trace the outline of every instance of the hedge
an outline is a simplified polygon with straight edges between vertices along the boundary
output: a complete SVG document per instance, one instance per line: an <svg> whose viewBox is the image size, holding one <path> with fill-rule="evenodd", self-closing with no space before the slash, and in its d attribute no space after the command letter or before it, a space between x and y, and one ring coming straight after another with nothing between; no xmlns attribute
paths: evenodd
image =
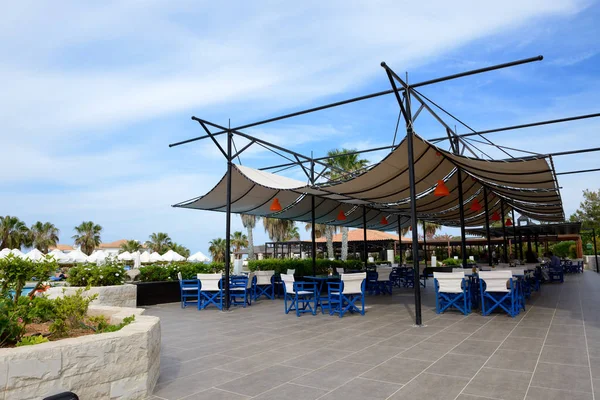
<svg viewBox="0 0 600 400"><path fill-rule="evenodd" d="M269 270L273 270L277 273L286 273L288 269L294 269L297 276L311 275L313 274L312 263L312 259L265 259L261 260L253 260L248 262L248 269L252 271L261 270L259 271ZM363 268L364 264L361 260L353 260L343 261L339 260L317 259L316 262L316 275L327 274L330 267L335 272L335 268L343 268L353 270L358 270Z"/></svg>
<svg viewBox="0 0 600 400"><path fill-rule="evenodd" d="M198 273L216 273L224 271L224 263L213 262L208 264L202 263L193 263L183 262L181 263L177 263L165 265L157 264L153 264L140 267L139 271L140 271L139 279L143 282L150 282L165 281L178 280L178 272L181 272L183 279L195 279Z"/></svg>

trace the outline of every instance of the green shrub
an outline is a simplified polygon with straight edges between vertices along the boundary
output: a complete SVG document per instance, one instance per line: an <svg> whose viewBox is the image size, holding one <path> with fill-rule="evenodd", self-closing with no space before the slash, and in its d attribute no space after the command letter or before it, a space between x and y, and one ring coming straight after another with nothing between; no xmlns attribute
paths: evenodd
<svg viewBox="0 0 600 400"><path fill-rule="evenodd" d="M32 280L33 276L37 278L39 283L36 288L40 286L43 282L47 280L51 272L57 269L58 265L51 257L37 262L32 261L18 257L9 254L7 257L0 259L0 279L1 285L0 289L2 297L9 297L9 290L15 290L14 301L16 303L21 295L23 288L27 282Z"/></svg>
<svg viewBox="0 0 600 400"><path fill-rule="evenodd" d="M34 336L27 336L23 337L20 341L16 343L16 347L26 346L39 344L49 342L47 338L40 335L36 335Z"/></svg>
<svg viewBox="0 0 600 400"><path fill-rule="evenodd" d="M24 319L25 323L42 323L50 321L54 319L56 315L55 301L51 300L44 296L38 296L31 298L25 297L21 297L18 303L20 316Z"/></svg>
<svg viewBox="0 0 600 400"><path fill-rule="evenodd" d="M110 324L108 320L102 315L99 316L89 317L89 322L93 325L89 327L97 333L101 333L114 332L118 331L135 320L135 316L133 315L124 318L122 322L118 324Z"/></svg>
<svg viewBox="0 0 600 400"><path fill-rule="evenodd" d="M54 300L55 306L55 317L52 323L49 327L50 332L57 337L67 336L70 330L85 327L83 323L84 319L86 316L89 305L97 296L97 294L85 297L82 295L84 288L77 289L76 294L60 297Z"/></svg>
<svg viewBox="0 0 600 400"><path fill-rule="evenodd" d="M294 269L297 276L311 275L313 274L312 263L312 259L265 259L261 260L253 260L248 262L248 267L251 271L262 270L273 270L277 273L286 273L288 269ZM317 259L316 262L316 272L318 275L323 274L327 274L330 267L334 272L336 268L355 269L363 269L364 263L359 260L353 260L343 261L339 260Z"/></svg>
<svg viewBox="0 0 600 400"><path fill-rule="evenodd" d="M576 251L577 250L573 251L573 255L570 254L570 250L571 246L576 245L575 241L562 241L552 246L551 251L558 257L569 257L576 258Z"/></svg>
<svg viewBox="0 0 600 400"><path fill-rule="evenodd" d="M6 344L10 344L18 342L25 331L25 321L21 316L20 307L7 298L0 298L0 347L2 347Z"/></svg>
<svg viewBox="0 0 600 400"><path fill-rule="evenodd" d="M122 264L115 262L108 262L107 264L99 266L92 264L79 265L70 269L68 275L67 282L73 286L102 286L123 285L126 276L125 273L126 272Z"/></svg>
<svg viewBox="0 0 600 400"><path fill-rule="evenodd" d="M461 261L453 258L448 258L442 261L442 263L443 265L448 266L459 266L461 263Z"/></svg>
<svg viewBox="0 0 600 400"><path fill-rule="evenodd" d="M181 272L183 279L195 279L198 273L216 273L224 271L224 263L213 262L208 264L204 263L196 263L183 262L179 263L174 263L166 265L154 264L144 266L139 269L140 272L139 277L140 281L145 282L173 281L178 279L177 272Z"/></svg>

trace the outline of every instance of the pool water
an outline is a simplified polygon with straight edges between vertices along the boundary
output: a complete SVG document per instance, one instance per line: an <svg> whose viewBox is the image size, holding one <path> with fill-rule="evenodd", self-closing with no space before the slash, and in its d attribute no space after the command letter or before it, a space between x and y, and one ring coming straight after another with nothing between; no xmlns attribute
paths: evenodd
<svg viewBox="0 0 600 400"><path fill-rule="evenodd" d="M22 290L21 295L25 295L30 294L28 293L36 287L34 286L25 286ZM15 295L15 291L13 290L9 290L9 294L13 299Z"/></svg>

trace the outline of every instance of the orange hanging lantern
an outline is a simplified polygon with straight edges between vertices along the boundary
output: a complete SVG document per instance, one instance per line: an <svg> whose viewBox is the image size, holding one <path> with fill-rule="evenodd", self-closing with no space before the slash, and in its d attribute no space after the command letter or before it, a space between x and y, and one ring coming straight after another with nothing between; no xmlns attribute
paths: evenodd
<svg viewBox="0 0 600 400"><path fill-rule="evenodd" d="M380 220L381 225L387 225L388 223L388 221L386 217L384 216L382 216L381 221Z"/></svg>
<svg viewBox="0 0 600 400"><path fill-rule="evenodd" d="M480 211L483 208L477 199L474 199L471 205L470 210L476 212Z"/></svg>
<svg viewBox="0 0 600 400"><path fill-rule="evenodd" d="M505 223L506 224L504 225L509 227L513 225L513 224L510 218L508 218Z"/></svg>
<svg viewBox="0 0 600 400"><path fill-rule="evenodd" d="M500 221L501 219L501 218L497 211L495 211L492 216L491 219L493 221Z"/></svg>
<svg viewBox="0 0 600 400"><path fill-rule="evenodd" d="M270 211L275 212L281 211L282 209L281 205L278 199L279 198L275 198L272 203L270 207Z"/></svg>
<svg viewBox="0 0 600 400"><path fill-rule="evenodd" d="M436 156L440 157L441 155L442 154L438 151L436 151Z"/></svg>
<svg viewBox="0 0 600 400"><path fill-rule="evenodd" d="M338 214L336 219L339 221L344 221L346 220L346 216L343 210L340 210Z"/></svg>
<svg viewBox="0 0 600 400"><path fill-rule="evenodd" d="M447 196L450 194L448 189L443 180L438 180L437 186L436 187L434 191L434 195L440 197Z"/></svg>

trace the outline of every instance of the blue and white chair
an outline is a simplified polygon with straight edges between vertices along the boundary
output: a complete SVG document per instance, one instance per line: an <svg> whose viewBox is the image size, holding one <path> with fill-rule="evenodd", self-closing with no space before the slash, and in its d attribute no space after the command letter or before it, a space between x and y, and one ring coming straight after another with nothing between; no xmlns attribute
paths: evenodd
<svg viewBox="0 0 600 400"><path fill-rule="evenodd" d="M254 296L254 291L253 291L256 279L253 272L249 272L248 276L237 276L231 278L230 292L231 304L236 305L242 305L245 309L246 305L251 305L252 300Z"/></svg>
<svg viewBox="0 0 600 400"><path fill-rule="evenodd" d="M377 293L388 294L392 294L393 283L391 279L391 276L393 268L384 266L379 266L376 268L377 274Z"/></svg>
<svg viewBox="0 0 600 400"><path fill-rule="evenodd" d="M455 308L467 316L471 311L471 302L469 290L469 281L465 278L464 269L459 272L434 272L433 274L436 299L436 313L440 314L450 308Z"/></svg>
<svg viewBox="0 0 600 400"><path fill-rule="evenodd" d="M490 315L492 311L499 308L507 312L511 317L515 317L519 312L519 304L516 283L513 279L511 270L501 270L499 271L480 271L479 276L481 299L481 307L483 315Z"/></svg>
<svg viewBox="0 0 600 400"><path fill-rule="evenodd" d="M284 301L285 313L287 314L291 311L296 311L296 315L299 317L301 313L311 313L316 316L317 300L317 287L316 283L310 282L295 282L293 275L285 274L281 274L281 279L283 283L284 295ZM288 308L288 301L290 301L290 304Z"/></svg>
<svg viewBox="0 0 600 400"><path fill-rule="evenodd" d="M336 271L338 275L340 275L344 274L345 270L344 272L344 268L342 268L336 267Z"/></svg>
<svg viewBox="0 0 600 400"><path fill-rule="evenodd" d="M219 310L223 310L223 304L224 296L222 284L222 275L217 273L218 274L197 274L198 279L200 282L200 294L202 303L199 309L204 309L211 304L215 305Z"/></svg>
<svg viewBox="0 0 600 400"><path fill-rule="evenodd" d="M353 313L357 312L364 316L365 310L365 290L367 277L367 273L354 273L350 274L342 274L340 282L328 282L328 291L330 314L338 313L340 318L347 312ZM360 307L361 308L355 303L360 302Z"/></svg>
<svg viewBox="0 0 600 400"><path fill-rule="evenodd" d="M269 299L274 300L274 286L274 269L269 271L255 271L256 281L254 291L254 300L258 300L262 295Z"/></svg>
<svg viewBox="0 0 600 400"><path fill-rule="evenodd" d="M521 269L512 268L511 271L517 292L518 307L517 308L518 310L522 309L525 312L525 303L527 291L527 287L525 270L521 268Z"/></svg>
<svg viewBox="0 0 600 400"><path fill-rule="evenodd" d="M196 303L198 310L201 308L202 303L200 293L200 282L198 279L186 280L182 279L182 275L181 272L178 272L178 277L180 286L181 298L181 307L186 308L188 304L192 303Z"/></svg>

